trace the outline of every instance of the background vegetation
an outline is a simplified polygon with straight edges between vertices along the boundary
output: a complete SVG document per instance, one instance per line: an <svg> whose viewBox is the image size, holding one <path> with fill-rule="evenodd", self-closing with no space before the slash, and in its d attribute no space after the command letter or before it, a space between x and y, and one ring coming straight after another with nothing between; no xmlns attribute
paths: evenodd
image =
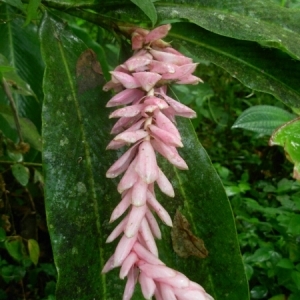
<svg viewBox="0 0 300 300"><path fill-rule="evenodd" d="M196 73L206 82L198 87L173 86L172 91L182 102L197 110L198 118L192 121L197 135L208 154L223 183L232 208L241 252L250 289L251 299L288 300L300 300L300 184L292 178L293 164L288 161L282 148L268 146L270 134L231 127L246 109L263 104L282 108L295 117L296 109L292 110L272 95L257 91L249 85L245 86L245 78L235 78L215 62L210 62L208 54L200 57L190 53L201 64ZM56 241L53 234L51 245L46 217L54 218L50 209L46 210L44 197L45 187L42 164L47 158L42 161L42 104L45 91L51 93L62 86L42 85L44 67L52 60L50 52L57 51L45 42L46 34L40 33L40 42L36 37L43 13L51 7L47 1L31 1L27 4L9 0L0 2L0 70L2 85L0 92L0 219L2 223L0 230L0 299L55 299L55 288L57 277L52 250ZM103 81L109 77L108 70L113 68L128 55L128 45L125 40L88 20L67 14L57 6L53 12L64 20L71 32L96 52L103 69ZM285 7L300 17L300 1L273 0L271 8ZM58 32L51 39L59 41L69 38ZM85 154L75 154L77 168ZM65 112L58 107L54 112L58 118ZM62 155L55 161L59 164L69 158ZM181 50L188 54L191 48L181 45ZM76 221L84 222L80 209ZM30 64L34 65L34 72L26 73ZM65 136L59 136L60 143L67 143ZM52 61L58 73L60 62ZM98 133L97 140L108 139ZM53 127L51 135L61 130ZM141 25L150 26L141 18ZM49 24L43 21L44 31ZM101 116L107 116L109 112L103 111ZM89 93L84 100L94 96ZM120 12L119 19L126 18ZM108 232L111 227L104 223ZM111 18L117 17L110 11ZM72 49L71 40L67 45ZM74 132L74 140L79 137ZM109 154L112 161L115 155ZM53 0L52 7L58 3ZM105 56L107 64L102 63ZM78 194L81 187L76 186ZM62 216L56 216L61 222ZM258 45L249 44L250 48ZM69 227L67 221L63 226ZM273 18L281 19L279 15Z"/></svg>

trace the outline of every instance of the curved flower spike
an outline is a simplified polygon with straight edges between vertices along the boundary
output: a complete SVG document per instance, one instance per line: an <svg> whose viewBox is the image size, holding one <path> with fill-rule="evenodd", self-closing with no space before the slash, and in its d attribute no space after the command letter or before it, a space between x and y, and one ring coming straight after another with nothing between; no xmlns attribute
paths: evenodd
<svg viewBox="0 0 300 300"><path fill-rule="evenodd" d="M165 208L157 201L154 188L156 182L158 187L162 192L170 197L175 197L174 190L170 181L157 165L156 151L164 157L172 164L180 169L188 169L187 164L180 156L176 148L183 146L180 134L176 127L175 115L191 118L196 116L195 111L167 96L167 82L197 84L202 80L192 74L198 65L189 58L175 50L167 43L160 39L166 36L172 25L161 26L150 31L139 28L122 27L123 32L132 33L132 48L136 50L132 57L112 71L112 79L104 86L105 90L113 89L118 93L107 103L107 107L126 106L117 109L110 114L109 118L120 118L110 132L117 135L108 145L106 149L118 149L129 144L133 144L109 169L105 175L109 178L114 178L124 173L117 187L118 192L122 194L122 199L113 211L110 218L110 223L127 212L124 218L115 228L107 238L107 242L111 242L122 235L114 253L105 265L102 272L107 272L115 267L121 267L119 275L121 279L128 278L122 300L129 300L132 296L136 282L139 281L144 297L149 299L155 296L156 300L213 300L202 287L192 282L184 275L166 266L158 257L158 249L155 242L155 238L161 238L161 232L153 212L168 226L172 226L172 220Z"/></svg>

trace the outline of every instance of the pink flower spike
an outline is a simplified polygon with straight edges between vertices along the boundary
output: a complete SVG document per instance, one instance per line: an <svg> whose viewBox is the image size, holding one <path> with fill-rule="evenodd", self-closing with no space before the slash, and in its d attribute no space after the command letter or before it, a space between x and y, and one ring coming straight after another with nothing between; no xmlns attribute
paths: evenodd
<svg viewBox="0 0 300 300"><path fill-rule="evenodd" d="M139 276L139 282L141 286L142 292L145 299L150 300L152 299L152 297L154 294L156 287L155 283L153 279L146 276L144 272L141 272Z"/></svg>
<svg viewBox="0 0 300 300"><path fill-rule="evenodd" d="M177 300L177 299L174 293L173 289L170 285L160 282L157 284L159 285L163 300L164 299L173 300Z"/></svg>
<svg viewBox="0 0 300 300"><path fill-rule="evenodd" d="M150 210L148 209L146 212L146 218L150 227L152 233L155 238L160 239L161 239L161 232L158 224L155 218Z"/></svg>
<svg viewBox="0 0 300 300"><path fill-rule="evenodd" d="M117 219L127 210L131 203L131 201L132 189L128 189L130 190L125 191L122 196L122 199L112 212L111 217L109 223L111 223L115 221Z"/></svg>
<svg viewBox="0 0 300 300"><path fill-rule="evenodd" d="M138 89L126 89L120 92L110 99L106 105L106 107L112 107L120 105L125 105L133 102L138 99L142 98L144 96L144 92Z"/></svg>
<svg viewBox="0 0 300 300"><path fill-rule="evenodd" d="M166 103L167 102L163 100L154 96L149 96L145 99L144 104L147 105L153 105L157 106L160 110L165 109L170 106Z"/></svg>
<svg viewBox="0 0 300 300"><path fill-rule="evenodd" d="M147 209L147 205L142 205L144 206L135 207L137 206L132 206L131 210L129 214L129 218L126 226L124 232L127 237L130 238L136 235L140 227L142 221L145 215Z"/></svg>
<svg viewBox="0 0 300 300"><path fill-rule="evenodd" d="M147 194L147 202L153 209L164 223L169 226L172 227L172 221L170 216L166 210L163 207L156 199L151 192L148 191Z"/></svg>
<svg viewBox="0 0 300 300"><path fill-rule="evenodd" d="M132 35L131 39L132 45L132 49L135 50L141 49L143 46L144 37L138 33L136 32L135 31Z"/></svg>
<svg viewBox="0 0 300 300"><path fill-rule="evenodd" d="M158 48L165 48L170 46L170 43L163 41L165 40L160 39L158 40L157 40L153 42L152 43L151 45L154 49L155 47Z"/></svg>
<svg viewBox="0 0 300 300"><path fill-rule="evenodd" d="M181 139L180 133L176 127L171 121L165 114L158 110L154 113L155 121L156 125L160 128L166 131L167 131L175 136L179 139Z"/></svg>
<svg viewBox="0 0 300 300"><path fill-rule="evenodd" d="M145 39L145 43L149 43L154 41L165 37L168 33L171 28L171 26L170 24L166 24L158 27L152 30L146 35Z"/></svg>
<svg viewBox="0 0 300 300"><path fill-rule="evenodd" d="M127 143L122 141L115 141L113 140L107 145L106 150L117 149L118 149L126 145L127 145Z"/></svg>
<svg viewBox="0 0 300 300"><path fill-rule="evenodd" d="M153 50L155 49L150 49L150 53L154 56L153 57L159 61L163 61L163 62L172 64L180 66L185 64L189 64L193 61L189 58L182 55L177 55L163 51Z"/></svg>
<svg viewBox="0 0 300 300"><path fill-rule="evenodd" d="M176 66L176 70L175 73L171 74L166 73L162 75L162 79L171 80L183 80L190 77L189 76L190 74L194 72L198 64L196 63L190 63L192 64L187 64L180 66ZM196 78L198 78L197 76Z"/></svg>
<svg viewBox="0 0 300 300"><path fill-rule="evenodd" d="M131 268L135 266L132 266L138 261L138 257L135 252L131 252L124 261L121 267L119 275L120 279L124 279L128 274Z"/></svg>
<svg viewBox="0 0 300 300"><path fill-rule="evenodd" d="M180 139L178 139L178 137L169 132L162 129L152 124L153 125L149 125L148 129L149 128L151 132L151 134L154 138L159 140L166 144L177 147L183 147L183 145Z"/></svg>
<svg viewBox="0 0 300 300"><path fill-rule="evenodd" d="M134 79L138 82L139 82L141 87L146 91L150 91L161 78L162 76L156 73L152 72L137 72L132 74Z"/></svg>
<svg viewBox="0 0 300 300"><path fill-rule="evenodd" d="M145 66L150 64L150 63L152 59L150 59L145 55L146 56L142 56L132 57L129 59L124 63L127 68L129 71L133 71L137 69Z"/></svg>
<svg viewBox="0 0 300 300"><path fill-rule="evenodd" d="M111 270L115 267L114 264L114 255L112 255L108 260L104 266L101 272L103 274L104 274L110 271Z"/></svg>
<svg viewBox="0 0 300 300"><path fill-rule="evenodd" d="M109 169L106 173L106 177L109 178L114 178L116 177L125 171L128 167L132 160L136 154L137 150L137 145L134 145L121 156Z"/></svg>
<svg viewBox="0 0 300 300"><path fill-rule="evenodd" d="M113 134L117 134L123 131L131 126L137 122L141 117L139 114L133 117L121 117L115 124L112 129L110 133Z"/></svg>
<svg viewBox="0 0 300 300"><path fill-rule="evenodd" d="M122 87L121 83L116 83L111 80L107 82L103 87L103 91L108 91L112 89L116 90L114 91L116 92L120 91L122 88Z"/></svg>
<svg viewBox="0 0 300 300"><path fill-rule="evenodd" d="M128 220L128 216L126 216L115 228L111 233L106 240L106 243L109 243L113 241L123 232Z"/></svg>
<svg viewBox="0 0 300 300"><path fill-rule="evenodd" d="M149 134L148 132L142 129L134 131L126 131L117 135L114 139L116 141L122 141L128 143L134 143L141 139L142 139L148 136Z"/></svg>
<svg viewBox="0 0 300 300"><path fill-rule="evenodd" d="M170 104L175 111L177 115L189 118L194 118L197 116L195 111L194 111L188 107L173 99L169 97L165 94L163 96L166 101Z"/></svg>
<svg viewBox="0 0 300 300"><path fill-rule="evenodd" d="M176 271L175 270L176 274L177 275L171 278L166 277L162 276L161 276L158 278L156 278L157 281L162 282L174 287L180 288L180 289L189 287L189 282L190 282L188 278L184 275L183 274Z"/></svg>
<svg viewBox="0 0 300 300"><path fill-rule="evenodd" d="M122 300L130 300L134 292L134 290L137 280L138 276L138 272L137 268L133 267L134 268L131 268L128 274L127 279L127 280Z"/></svg>
<svg viewBox="0 0 300 300"><path fill-rule="evenodd" d="M180 80L176 81L177 84L190 84L195 85L199 83L200 82L204 83L203 82L200 78L190 74L189 75L185 77L181 77Z"/></svg>
<svg viewBox="0 0 300 300"><path fill-rule="evenodd" d="M149 251L154 255L158 257L158 251L153 235L149 226L146 218L143 218L142 222L141 223L139 231Z"/></svg>
<svg viewBox="0 0 300 300"><path fill-rule="evenodd" d="M138 256L140 260L142 260L146 262L147 263L154 265L166 265L161 261L154 255L150 252L138 242L136 242L133 247L133 249Z"/></svg>
<svg viewBox="0 0 300 300"><path fill-rule="evenodd" d="M115 71L110 71L111 75L112 73L113 78L112 80L116 83L120 82L124 87L128 89L132 89L137 88L141 86L140 82L130 75L127 74L123 72Z"/></svg>
<svg viewBox="0 0 300 300"><path fill-rule="evenodd" d="M157 265L153 265L146 263L142 264L138 264L138 266L143 273L144 271L147 276L156 280L158 278L173 278L175 277L177 272L174 270L165 266Z"/></svg>
<svg viewBox="0 0 300 300"><path fill-rule="evenodd" d="M160 141L156 139L157 140L152 140L151 143L156 151L157 151L163 156L172 164L178 168L183 170L187 170L188 168L187 164L185 162L180 156L177 151L175 147L167 145Z"/></svg>
<svg viewBox="0 0 300 300"><path fill-rule="evenodd" d="M153 148L150 142L151 141L144 141L140 144L137 157L137 162L135 168L136 171L142 179L142 180L148 184L152 183L153 182L157 179L158 173L158 168L156 160L156 156Z"/></svg>
<svg viewBox="0 0 300 300"><path fill-rule="evenodd" d="M119 193L123 193L126 190L132 187L137 180L138 179L138 175L134 170L136 162L136 158L135 158L126 171L121 180L119 183L117 188Z"/></svg>
<svg viewBox="0 0 300 300"><path fill-rule="evenodd" d="M190 280L189 288L202 291L203 292L205 292L204 288L202 286L195 282L191 281Z"/></svg>
<svg viewBox="0 0 300 300"><path fill-rule="evenodd" d="M175 70L176 66L172 64L166 63L162 61L160 61L152 60L149 66L149 70L152 72L155 72L161 74L169 73L171 74L175 73Z"/></svg>
<svg viewBox="0 0 300 300"><path fill-rule="evenodd" d="M146 183L139 177L137 181L132 188L132 197L131 201L132 205L137 206L141 206L146 204L146 199L148 184Z"/></svg>
<svg viewBox="0 0 300 300"><path fill-rule="evenodd" d="M130 253L133 246L136 241L137 237L137 235L133 236L134 237L129 238L125 235L123 235L118 244L115 251L114 256L114 267L120 267L128 255Z"/></svg>
<svg viewBox="0 0 300 300"><path fill-rule="evenodd" d="M178 299L183 300L207 300L205 293L198 290L192 290L187 288L185 289L178 288L174 288L174 292Z"/></svg>
<svg viewBox="0 0 300 300"><path fill-rule="evenodd" d="M144 106L143 104L137 104L135 105L127 106L116 110L109 115L109 118L128 117L133 117L139 114Z"/></svg>
<svg viewBox="0 0 300 300"><path fill-rule="evenodd" d="M160 292L159 289L156 289L154 295L155 295L155 299L158 300L164 300L168 298L164 298L162 297ZM169 299L172 300L174 299Z"/></svg>
<svg viewBox="0 0 300 300"><path fill-rule="evenodd" d="M167 195L171 197L174 197L175 195L174 190L172 185L168 179L165 175L161 170L160 167L158 173L158 177L156 181L161 191Z"/></svg>

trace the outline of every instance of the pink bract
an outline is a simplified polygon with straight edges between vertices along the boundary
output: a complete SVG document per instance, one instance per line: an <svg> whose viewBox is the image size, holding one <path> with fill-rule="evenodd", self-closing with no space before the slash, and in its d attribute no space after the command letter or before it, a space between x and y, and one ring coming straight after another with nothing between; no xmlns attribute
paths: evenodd
<svg viewBox="0 0 300 300"><path fill-rule="evenodd" d="M176 148L184 146L175 122L175 116L191 118L197 116L193 110L173 99L167 95L167 83L190 84L198 84L202 80L192 74L195 70L198 64L171 47L169 43L162 40L169 32L171 25L167 24L156 28L150 31L140 28L123 27L122 30L131 34L133 56L110 72L112 76L112 80L105 84L104 90L113 89L116 93L107 104L107 107L118 107L110 114L109 118L120 118L110 132L116 135L108 145L106 149L118 149L125 146L130 146L109 169L105 175L109 178L115 178L123 174L117 187L122 199L113 211L109 223L113 222L121 216L126 214L107 238L108 244L121 236L115 251L103 268L102 273L105 273L116 267L121 267L119 275L121 279L128 277L123 296L123 300L130 300L133 294L135 285L138 281L145 299L150 299L154 296L158 300L212 300L211 296L207 294L201 286L191 281L183 274L167 266L160 260L155 238L161 239L161 232L154 213L168 226L172 226L172 220L168 212L156 199L155 190L157 186L161 192L170 197L175 197L175 192L171 182L157 164L157 152L164 157L177 168L187 170L188 166Z"/></svg>

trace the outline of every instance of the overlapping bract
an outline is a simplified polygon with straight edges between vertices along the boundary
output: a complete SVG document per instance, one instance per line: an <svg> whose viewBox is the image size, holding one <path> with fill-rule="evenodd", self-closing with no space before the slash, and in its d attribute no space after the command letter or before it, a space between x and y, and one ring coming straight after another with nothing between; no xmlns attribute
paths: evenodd
<svg viewBox="0 0 300 300"><path fill-rule="evenodd" d="M190 84L197 84L202 80L192 74L197 66L191 59L178 52L160 38L166 37L171 25L163 25L149 32L141 28L127 29L132 37L132 47L135 52L131 58L111 72L113 78L104 86L104 90L113 89L118 93L107 103L107 107L123 106L111 113L110 118L119 118L110 133L117 135L108 145L106 149L116 149L129 145L130 147L108 170L106 176L111 179L123 174L117 188L123 198L112 213L110 222L114 221L126 212L128 213L109 236L106 242L111 242L122 235L114 253L103 268L103 272L107 272L113 268L120 267L120 279L127 277L127 283L122 300L131 298L137 280L141 285L143 294L146 299L152 298L168 300L207 300L212 299L201 286L191 281L184 275L166 266L158 258L158 250L155 242L155 238L161 239L160 229L153 212L168 226L172 226L172 221L168 213L157 200L155 194L155 183L162 192L170 197L174 197L174 190L171 183L156 163L156 151L179 169L186 170L188 166L178 153L176 147L183 147L180 134L175 125L175 115L190 118L196 117L195 112L186 106L167 96L167 83Z"/></svg>

